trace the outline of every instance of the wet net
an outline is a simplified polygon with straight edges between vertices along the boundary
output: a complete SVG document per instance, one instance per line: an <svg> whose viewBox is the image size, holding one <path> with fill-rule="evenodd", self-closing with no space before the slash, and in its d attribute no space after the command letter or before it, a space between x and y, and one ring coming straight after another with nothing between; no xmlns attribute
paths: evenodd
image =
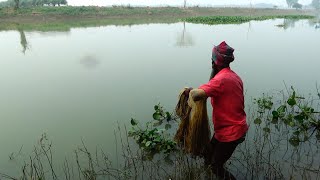
<svg viewBox="0 0 320 180"><path fill-rule="evenodd" d="M175 109L177 115L181 120L177 131L174 139L184 150L186 152L196 156L201 156L205 155L205 151L208 144L210 140L209 135L210 137L210 130L209 126L208 119L206 104L206 99L201 100L197 101L193 101L192 98L185 94L183 89L180 93L178 102Z"/></svg>

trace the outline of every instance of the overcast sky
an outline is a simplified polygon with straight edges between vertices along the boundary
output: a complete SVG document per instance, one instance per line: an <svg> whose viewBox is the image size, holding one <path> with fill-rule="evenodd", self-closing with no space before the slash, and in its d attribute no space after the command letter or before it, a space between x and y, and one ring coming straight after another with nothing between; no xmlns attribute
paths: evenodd
<svg viewBox="0 0 320 180"><path fill-rule="evenodd" d="M160 5L177 5L179 6L183 4L183 0L68 0L69 5L102 5L100 6L106 5L108 6L116 4L117 5L125 5L129 4L134 5L145 5L149 6ZM280 6L286 6L286 0L199 0L187 0L187 3L191 5L204 5L202 6L211 5L239 5L250 4L250 1L252 4L263 3L271 3ZM299 0L299 3L304 4L310 4L312 0Z"/></svg>
<svg viewBox="0 0 320 180"><path fill-rule="evenodd" d="M182 5L184 0L67 0L69 5L77 5L75 6L88 5L108 6L115 5L129 5L127 4L134 5L152 6L167 5L176 6L180 6ZM198 5L202 6L215 5L244 5L252 3L252 4L265 3L269 3L274 4L280 6L286 6L286 0L199 0L187 0L188 5ZM299 3L306 5L311 3L312 0L299 0ZM0 0L1 1L6 1L4 0Z"/></svg>

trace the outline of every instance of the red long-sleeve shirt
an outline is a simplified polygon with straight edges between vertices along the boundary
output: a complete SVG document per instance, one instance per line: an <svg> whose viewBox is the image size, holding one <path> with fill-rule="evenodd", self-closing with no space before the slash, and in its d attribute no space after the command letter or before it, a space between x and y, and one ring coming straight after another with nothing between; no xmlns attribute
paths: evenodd
<svg viewBox="0 0 320 180"><path fill-rule="evenodd" d="M214 137L219 141L224 142L228 142L236 140L240 138L247 132L248 128L246 121L246 114L244 110L244 104L243 83L240 77L234 72L229 68L224 68L213 78L206 84L200 86L199 89L205 90L206 96L211 97L211 104L213 108L212 117L213 122L214 126Z"/></svg>

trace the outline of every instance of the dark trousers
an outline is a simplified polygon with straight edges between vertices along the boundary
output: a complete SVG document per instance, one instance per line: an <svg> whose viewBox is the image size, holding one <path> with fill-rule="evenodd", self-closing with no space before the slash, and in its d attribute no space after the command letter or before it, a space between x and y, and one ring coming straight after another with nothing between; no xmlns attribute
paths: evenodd
<svg viewBox="0 0 320 180"><path fill-rule="evenodd" d="M210 165L213 173L219 177L225 180L234 179L236 179L229 171L224 168L224 165L227 160L231 157L238 144L242 143L245 139L245 134L244 136L237 140L229 142L221 142L216 139L213 136L213 138L209 144L207 150L205 157L205 163L206 165Z"/></svg>

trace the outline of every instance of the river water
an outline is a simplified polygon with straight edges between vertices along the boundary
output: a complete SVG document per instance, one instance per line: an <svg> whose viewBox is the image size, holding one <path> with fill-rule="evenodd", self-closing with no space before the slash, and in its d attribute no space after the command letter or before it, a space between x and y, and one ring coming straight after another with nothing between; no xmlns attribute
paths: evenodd
<svg viewBox="0 0 320 180"><path fill-rule="evenodd" d="M54 155L58 161L69 155L84 141L89 148L101 147L114 156L115 152L115 139L114 134L118 125L127 124L132 116L141 121L152 120L153 106L160 102L168 111L174 108L179 90L186 86L196 87L208 81L210 72L211 48L224 40L235 49L235 60L230 67L243 78L246 94L246 102L249 106L252 98L285 89L285 85L295 87L298 92L305 95L316 94L316 84L320 82L319 60L320 32L319 25L313 24L307 20L291 21L279 19L265 21L255 21L238 25L217 25L213 26L187 23L136 25L128 26L110 26L86 28L76 28L66 32L42 32L18 30L20 31L0 31L0 141L1 145L0 162L0 172L11 173L23 162L14 159L10 160L11 155L23 157L28 155L43 133L47 135L53 143ZM279 24L284 24L284 27L278 27Z"/></svg>

